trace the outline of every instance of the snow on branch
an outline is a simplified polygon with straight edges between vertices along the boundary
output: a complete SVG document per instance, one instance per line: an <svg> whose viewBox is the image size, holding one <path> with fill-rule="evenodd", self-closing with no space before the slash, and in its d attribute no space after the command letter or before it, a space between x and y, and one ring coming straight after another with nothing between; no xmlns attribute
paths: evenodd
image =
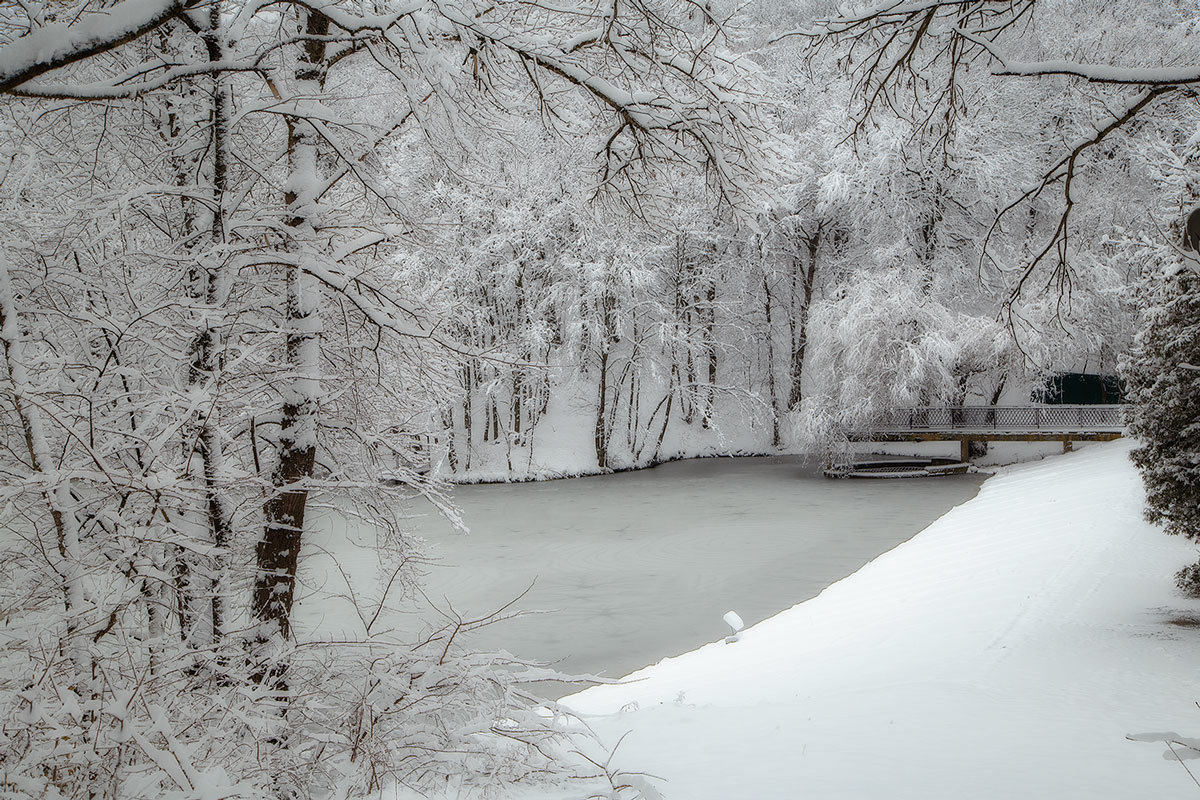
<svg viewBox="0 0 1200 800"><path fill-rule="evenodd" d="M1099 64L1078 64L1066 61L1045 61L1035 62L1001 61L1002 67L995 74L1015 76L1062 75L1079 77L1094 83L1119 84L1149 86L1176 86L1200 82L1200 67L1167 68L1133 67L1122 67Z"/></svg>
<svg viewBox="0 0 1200 800"><path fill-rule="evenodd" d="M850 12L817 21L811 29L788 32L776 38L801 37L809 40L813 54L828 44L843 46L853 63L854 90L863 102L862 110L855 121L859 131L878 106L888 108L903 116L905 111L928 105L945 107L948 115L955 114L955 72L986 51L989 44L1030 16L1034 0L922 0L918 2L884 2L855 13ZM931 82L927 77L940 68L945 77ZM959 30L969 30L976 38L961 36ZM912 94L903 98L902 91Z"/></svg>
<svg viewBox="0 0 1200 800"><path fill-rule="evenodd" d="M282 252L259 252L247 253L245 258L238 260L237 265L244 268L275 264L300 271L311 276L328 289L345 299L376 327L396 336L431 340L456 352L463 349L458 345L440 337L437 325L428 320L416 309L403 302L391 292L375 283L366 273L348 273L338 267L328 265L314 256ZM343 258L356 250L364 249L381 243L382 237L367 236L345 247L338 255Z"/></svg>
<svg viewBox="0 0 1200 800"><path fill-rule="evenodd" d="M553 75L591 96L615 115L617 123L604 148L606 184L624 176L632 167L659 160L704 166L709 171L719 191L726 197L750 194L755 179L752 138L758 128L745 96L725 83L711 66L680 51L642 41L629 32L590 30L560 42L542 34L517 34L477 17L469 17L455 9L441 9L447 19L487 47L507 52L525 67ZM641 85L628 86L607 72L606 60L632 67Z"/></svg>
<svg viewBox="0 0 1200 800"><path fill-rule="evenodd" d="M250 61L226 60L171 67L152 79L132 80L126 78L110 81L101 81L77 85L27 82L10 90L11 94L38 98L93 100L130 98L165 87L176 81L195 76L220 72L248 72L260 69L259 60ZM139 70L143 75L146 70Z"/></svg>
<svg viewBox="0 0 1200 800"><path fill-rule="evenodd" d="M1044 265L1052 265L1046 290L1057 287L1059 297L1070 296L1072 277L1068 261L1076 176L1083 163L1080 159L1115 132L1154 112L1156 101L1165 96L1190 94L1200 79L1200 66L1190 54L1194 48L1186 36L1173 44L1161 38L1172 29L1166 21L1146 28L1147 36L1128 46L1143 66L1094 63L1065 59L1021 60L1016 53L1052 51L1071 39L1062 29L1066 11L1044 11L1035 24L1036 0L894 0L874 3L864 9L839 11L837 16L818 21L808 30L784 34L809 38L811 59L823 47L836 47L849 62L858 106L853 118L855 135L862 134L881 110L913 123L920 132L934 135L944 148L962 116L969 115L967 88L979 85L967 77L1033 77L1062 76L1108 88L1105 100L1114 108L1095 123L1094 131L1074 142L1067 141L1031 186L1000 210L983 240L979 264L996 263L991 250L1011 211L1045 198L1051 185L1059 199L1053 231L1015 268L1016 283L1005 304L1009 314L1030 278ZM1094 13L1086 12L1087 24L1100 25L1116 16L1097 22ZM1125 85L1141 89L1122 97Z"/></svg>
<svg viewBox="0 0 1200 800"><path fill-rule="evenodd" d="M0 46L0 92L11 93L27 82L46 73L124 45L151 31L195 5L197 0L125 0L101 13L91 13L81 17L73 23L53 23L39 27L23 36Z"/></svg>
<svg viewBox="0 0 1200 800"><path fill-rule="evenodd" d="M1113 65L1080 63L1063 60L1050 60L1026 62L1011 59L992 42L974 32L955 26L954 32L986 51L999 65L994 71L995 75L1025 77L1057 75L1078 77L1093 83L1145 86L1177 86L1200 82L1200 66L1168 67L1122 67Z"/></svg>
<svg viewBox="0 0 1200 800"><path fill-rule="evenodd" d="M1075 202L1072 192L1079 157L1087 150L1097 145L1134 118L1157 98L1171 90L1172 86L1157 86L1141 92L1127 104L1124 110L1115 114L1107 124L1097 129L1095 133L1072 144L1070 151L1044 173L1040 183L1024 192L999 212L984 239L980 259L981 263L989 257L989 246L995 233L1001 229L1005 217L1014 209L1040 196L1048 186L1061 182L1063 187L1063 208L1053 234L1048 242L1024 268L1006 303L1011 314L1011 305L1019 298L1026 283L1037 268L1053 252L1057 254L1051 281L1057 281L1060 291L1069 291L1071 277L1067 260L1067 243L1071 213Z"/></svg>

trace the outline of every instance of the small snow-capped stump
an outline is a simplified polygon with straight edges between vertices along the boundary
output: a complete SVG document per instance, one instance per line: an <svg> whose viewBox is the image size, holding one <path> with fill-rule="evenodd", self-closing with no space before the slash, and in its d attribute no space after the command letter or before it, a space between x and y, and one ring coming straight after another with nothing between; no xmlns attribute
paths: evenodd
<svg viewBox="0 0 1200 800"><path fill-rule="evenodd" d="M724 615L723 620L732 628L732 633L725 638L725 643L731 643L739 641L741 637L741 633L744 628L744 622L736 612L731 610Z"/></svg>

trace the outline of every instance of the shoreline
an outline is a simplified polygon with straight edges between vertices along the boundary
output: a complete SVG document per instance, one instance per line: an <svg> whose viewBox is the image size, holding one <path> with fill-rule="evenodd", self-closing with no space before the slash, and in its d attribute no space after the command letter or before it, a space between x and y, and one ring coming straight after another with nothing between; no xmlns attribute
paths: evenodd
<svg viewBox="0 0 1200 800"><path fill-rule="evenodd" d="M536 483L620 474L648 470L668 464L697 460L767 458L798 458L807 466L820 463L821 457L810 453L780 449L776 450L738 450L708 453L672 455L639 465L624 465L610 468L584 467L569 469L543 469L517 476L509 475L503 477L486 473L461 477L439 475L438 479L450 486L494 485ZM1061 454L1058 443L1019 442L1015 443L994 443L988 455L971 461L972 471L987 475L995 474L997 468L1035 462ZM855 452L858 457L875 456L930 457L926 451L948 444L944 442L909 443L903 444L876 442ZM1084 451L1097 443L1078 443L1075 450Z"/></svg>

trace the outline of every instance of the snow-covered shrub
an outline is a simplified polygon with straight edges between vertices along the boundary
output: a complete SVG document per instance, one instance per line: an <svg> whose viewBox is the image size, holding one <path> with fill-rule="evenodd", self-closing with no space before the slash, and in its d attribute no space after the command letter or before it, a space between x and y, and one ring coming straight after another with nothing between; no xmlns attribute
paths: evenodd
<svg viewBox="0 0 1200 800"><path fill-rule="evenodd" d="M360 797L401 785L420 792L446 791L461 796L494 794L506 786L567 774L560 745L571 740L555 718L536 713L517 682L523 666L496 656L456 652L443 634L418 644L348 643L303 646L290 653L287 700L247 679L244 661L230 663L235 653L220 653L198 670L181 668L190 658L155 664L151 649L167 650L167 642L125 642L124 652L91 649L96 674L81 680L63 654L32 646L36 635L17 615L6 627L6 647L0 663L3 739L0 743L0 797L112 798L267 797Z"/></svg>

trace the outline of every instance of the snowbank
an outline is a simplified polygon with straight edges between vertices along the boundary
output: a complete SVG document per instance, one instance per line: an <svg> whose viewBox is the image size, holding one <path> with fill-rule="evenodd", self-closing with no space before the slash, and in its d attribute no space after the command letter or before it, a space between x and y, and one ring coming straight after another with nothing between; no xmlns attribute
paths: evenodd
<svg viewBox="0 0 1200 800"><path fill-rule="evenodd" d="M1200 681L1200 604L1177 595L1171 574L1195 556L1195 545L1166 536L1143 521L1141 484L1127 457L1130 443L1117 442L1005 470L986 483L976 499L949 512L916 537L806 602L746 630L740 642L713 644L632 674L625 685L596 687L563 700L611 745L628 731L613 763L663 777L658 789L668 798L948 798L1200 796L1200 792L1178 761L1165 761L1163 745L1129 742L1125 735L1158 729L1200 734Z"/></svg>

